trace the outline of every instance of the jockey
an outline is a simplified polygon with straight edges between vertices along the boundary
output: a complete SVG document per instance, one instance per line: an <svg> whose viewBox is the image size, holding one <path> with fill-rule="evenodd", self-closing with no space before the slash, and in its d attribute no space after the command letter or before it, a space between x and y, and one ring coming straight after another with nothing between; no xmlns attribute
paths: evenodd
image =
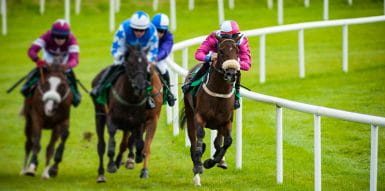
<svg viewBox="0 0 385 191"><path fill-rule="evenodd" d="M216 61L217 57L217 45L218 41L216 36L223 38L232 38L241 36L241 39L237 42L239 49L239 55L240 69L246 71L250 69L251 65L251 59L250 50L247 37L241 33L238 25L235 21L227 20L222 23L219 31L215 31L210 34L196 51L195 54L195 58L199 61L205 62L200 69L191 80L184 84L182 87L183 92L186 93L191 90L191 83L201 78L205 74L206 74L210 66L210 62ZM240 95L239 96L240 82L240 72L237 78L235 85L236 96L235 99L234 108L237 109L240 107L239 99Z"/></svg>
<svg viewBox="0 0 385 191"><path fill-rule="evenodd" d="M68 22L62 19L57 19L53 24L51 29L45 33L35 40L31 46L28 51L28 55L32 61L36 63L37 67L31 71L28 75L26 82L23 86L21 90L22 94L26 97L31 96L37 82L40 77L39 70L38 68L43 68L47 64L51 64L55 62L58 62L67 66L66 74L73 96L73 103L72 103L75 107L79 105L81 100L81 96L78 90L76 82L76 78L74 73L72 69L78 65L79 51L79 47L76 39L74 35L70 30ZM38 52L43 49L43 56L41 59L38 55Z"/></svg>
<svg viewBox="0 0 385 191"><path fill-rule="evenodd" d="M112 65L103 73L101 78L91 92L91 96L95 98L101 95L101 91L103 91L104 84L110 81L115 81L113 80L117 77L117 73L121 72L121 66L124 61L124 56L128 50L127 49L127 45L139 45L143 49L150 49L147 53L147 59L150 65L155 65L156 57L158 53L158 38L156 33L156 29L150 21L148 14L142 11L137 11L132 15L130 19L125 20L119 27L115 34L111 49L111 53L114 60ZM147 104L147 108L155 108L155 103L152 97L150 95Z"/></svg>
<svg viewBox="0 0 385 191"><path fill-rule="evenodd" d="M164 79L167 90L168 88L167 95L167 101L169 105L169 106L173 106L175 104L175 100L174 96L170 90L170 78L169 74L167 70L167 65L165 61L165 60L171 52L173 44L173 37L172 33L168 30L169 26L169 19L167 15L162 13L157 13L152 19L152 23L156 28L159 40L159 48L158 55L156 59L156 66L160 72L163 79Z"/></svg>

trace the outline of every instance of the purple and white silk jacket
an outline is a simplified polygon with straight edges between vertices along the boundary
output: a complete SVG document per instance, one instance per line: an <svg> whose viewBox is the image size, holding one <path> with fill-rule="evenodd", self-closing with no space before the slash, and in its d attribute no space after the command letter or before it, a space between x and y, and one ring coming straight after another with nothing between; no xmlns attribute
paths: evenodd
<svg viewBox="0 0 385 191"><path fill-rule="evenodd" d="M67 64L69 68L73 68L78 65L79 61L79 47L75 37L71 32L69 37L66 41L62 46L58 46L54 41L51 34L51 31L49 30L33 42L31 46L28 51L28 55L32 61L36 62L39 58L38 53L42 48L44 54L43 58L48 64L52 63L51 58L57 58L55 57L63 58L63 64Z"/></svg>

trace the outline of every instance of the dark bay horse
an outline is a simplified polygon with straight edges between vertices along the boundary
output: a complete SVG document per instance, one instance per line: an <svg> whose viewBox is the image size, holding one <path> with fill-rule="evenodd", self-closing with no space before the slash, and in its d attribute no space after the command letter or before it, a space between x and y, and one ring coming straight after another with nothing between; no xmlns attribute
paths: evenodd
<svg viewBox="0 0 385 191"><path fill-rule="evenodd" d="M161 109L163 99L162 86L161 82L153 66L147 63L146 52L137 47L129 46L125 57L125 61L122 65L124 72L119 76L111 87L108 94L107 104L103 105L99 103L93 98L95 108L96 128L98 139L98 145L99 165L97 182L106 182L103 158L106 148L106 143L104 137L105 128L106 124L109 137L107 151L109 161L107 165L107 171L111 173L115 173L121 164L124 151L127 150L130 139L135 141L136 155L136 163L144 161L140 176L142 178L148 178L148 162L150 155L150 146L155 133ZM120 146L119 152L115 160L115 145L116 147L115 136L117 130L123 130L123 137ZM155 101L156 107L153 109L146 109L146 103L151 95ZM102 75L103 71L96 76L92 83L94 87ZM148 84L152 84L152 89L147 88ZM145 132L145 139L143 142L143 136Z"/></svg>
<svg viewBox="0 0 385 191"><path fill-rule="evenodd" d="M238 60L239 50L237 43L240 37L234 38L223 38L217 37L218 41L218 54L217 61L211 64L209 71L195 97L192 91L184 95L184 103L185 107L181 114L181 128L187 120L188 135L191 143L190 153L193 163L194 185L200 185L200 178L199 174L203 173L203 166L208 169L213 167L215 164L220 163L226 152L232 142L231 132L232 126L235 94L234 93L234 86L240 67ZM218 131L214 144L216 151L212 159L207 159L202 166L201 157L205 150L206 146L203 140L205 134L204 127ZM187 80L191 80L192 71L195 71L199 65L190 70Z"/></svg>
<svg viewBox="0 0 385 191"><path fill-rule="evenodd" d="M48 129L52 130L50 141L46 149L46 167L42 175L42 177L47 179L51 177L55 177L58 173L58 166L62 159L65 143L69 135L69 126L70 108L72 101L72 94L65 74L66 66L61 64L54 64L50 65L47 65L46 70L37 85L32 97L25 99L24 106L22 113L24 116L26 121L25 126L25 134L26 138L25 147L25 156L24 165L21 174L26 175L35 176L38 163L38 154L41 148L40 141L42 129ZM61 141L56 150L54 160L54 164L50 167L50 161L53 157L55 144L60 137ZM32 151L32 155L30 161L29 160L31 151Z"/></svg>

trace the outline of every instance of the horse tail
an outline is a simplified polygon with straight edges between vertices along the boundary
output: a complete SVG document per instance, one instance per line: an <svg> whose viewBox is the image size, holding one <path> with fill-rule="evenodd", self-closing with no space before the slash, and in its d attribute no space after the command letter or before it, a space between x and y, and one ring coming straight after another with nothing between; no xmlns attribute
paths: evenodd
<svg viewBox="0 0 385 191"><path fill-rule="evenodd" d="M181 130L182 128L183 130L186 123L187 119L185 112L185 106L183 106L180 111L179 122Z"/></svg>

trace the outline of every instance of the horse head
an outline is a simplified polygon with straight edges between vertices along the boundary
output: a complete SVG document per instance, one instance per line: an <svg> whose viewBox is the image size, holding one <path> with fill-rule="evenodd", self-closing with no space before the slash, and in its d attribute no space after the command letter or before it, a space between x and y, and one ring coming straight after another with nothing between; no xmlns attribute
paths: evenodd
<svg viewBox="0 0 385 191"><path fill-rule="evenodd" d="M124 65L125 69L125 73L129 82L129 84L134 91L134 94L138 96L142 95L146 93L146 88L150 82L149 82L148 78L150 73L150 66L147 60L146 54L147 56L148 49L142 50L142 49L139 44L138 46L128 46L128 50L126 54L125 55L125 60Z"/></svg>
<svg viewBox="0 0 385 191"><path fill-rule="evenodd" d="M58 106L70 95L70 90L69 85L67 81L65 73L66 69L66 66L62 64L51 64L46 66L46 71L43 76L41 76L42 80L39 83L38 88L42 96L42 100L44 104L44 112L46 116L53 116L57 110Z"/></svg>
<svg viewBox="0 0 385 191"><path fill-rule="evenodd" d="M218 44L218 53L217 60L214 67L218 72L223 73L224 79L224 80L229 82L232 83L236 80L237 75L240 69L240 65L238 61L239 51L237 44L239 41L241 37L239 36L229 38L225 38L217 36Z"/></svg>

